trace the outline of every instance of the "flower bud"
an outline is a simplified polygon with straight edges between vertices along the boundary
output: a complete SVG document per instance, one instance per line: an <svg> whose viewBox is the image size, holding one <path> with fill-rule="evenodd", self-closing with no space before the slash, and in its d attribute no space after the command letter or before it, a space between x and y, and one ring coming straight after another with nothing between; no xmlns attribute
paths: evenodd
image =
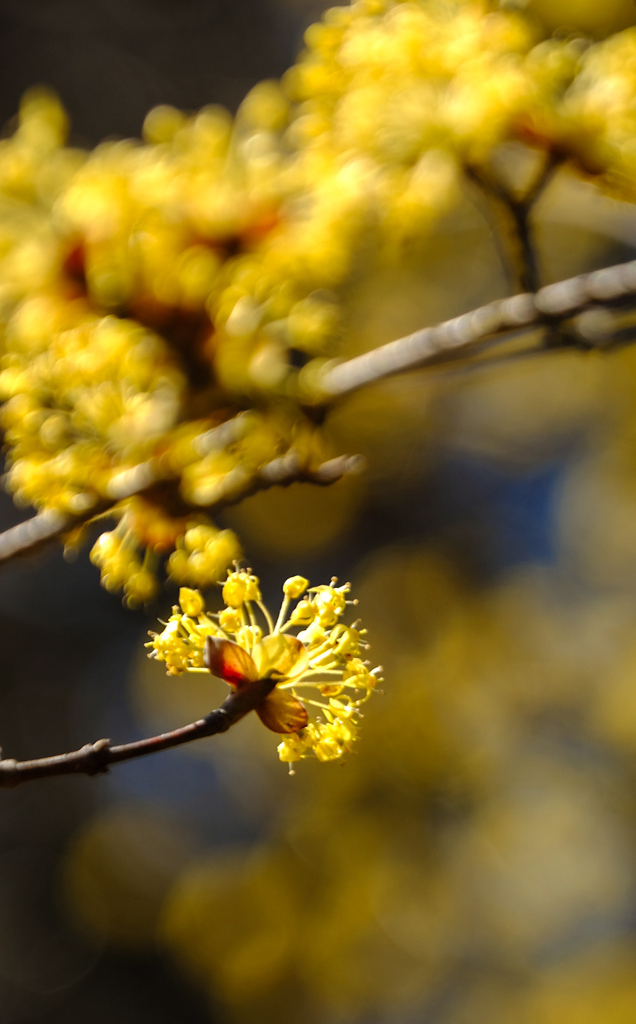
<svg viewBox="0 0 636 1024"><path fill-rule="evenodd" d="M335 627L341 630L337 638L337 642L335 649L336 654L344 656L359 655L360 651L360 635L358 631L352 627Z"/></svg>
<svg viewBox="0 0 636 1024"><path fill-rule="evenodd" d="M297 599L304 593L310 581L298 575L288 578L283 585L283 591L286 596L291 599Z"/></svg>
<svg viewBox="0 0 636 1024"><path fill-rule="evenodd" d="M322 642L325 638L325 631L317 619L314 619L309 626L298 634L298 638L304 645L309 646L313 644Z"/></svg>
<svg viewBox="0 0 636 1024"><path fill-rule="evenodd" d="M181 587L179 591L179 604L184 614L193 618L197 618L204 610L204 601L199 591L186 587Z"/></svg>
<svg viewBox="0 0 636 1024"><path fill-rule="evenodd" d="M97 566L100 566L104 560L112 556L118 547L118 539L113 532L105 532L100 535L95 542L89 556L92 563Z"/></svg>
<svg viewBox="0 0 636 1024"><path fill-rule="evenodd" d="M189 566L187 553L181 548L177 548L170 556L167 563L167 572L176 582L180 582L188 577Z"/></svg>
<svg viewBox="0 0 636 1024"><path fill-rule="evenodd" d="M293 625L301 625L305 626L310 624L315 617L316 611L311 601L303 598L291 613L290 620Z"/></svg>
<svg viewBox="0 0 636 1024"><path fill-rule="evenodd" d="M238 573L231 573L223 587L222 594L223 600L228 607L235 608L239 608L245 602L247 588L246 583L246 579Z"/></svg>
<svg viewBox="0 0 636 1024"><path fill-rule="evenodd" d="M261 601L261 593L258 584L259 582L257 577L253 576L245 576L246 584L245 600L257 602Z"/></svg>
<svg viewBox="0 0 636 1024"><path fill-rule="evenodd" d="M187 550L191 552L203 549L210 541L214 540L218 532L215 528L209 527L202 524L189 528L184 535L184 542Z"/></svg>
<svg viewBox="0 0 636 1024"><path fill-rule="evenodd" d="M319 609L324 607L332 609L335 616L342 614L346 606L346 602L344 588L325 587L318 589L314 600Z"/></svg>
<svg viewBox="0 0 636 1024"><path fill-rule="evenodd" d="M236 632L236 641L245 649L250 650L261 642L263 634L259 626L244 626Z"/></svg>
<svg viewBox="0 0 636 1024"><path fill-rule="evenodd" d="M156 597L159 587L157 579L154 573L147 569L142 568L130 575L124 586L124 590L127 601L130 605L144 604Z"/></svg>
<svg viewBox="0 0 636 1024"><path fill-rule="evenodd" d="M338 619L338 614L332 604L326 604L318 609L318 617L320 624L323 628L329 628L335 625Z"/></svg>
<svg viewBox="0 0 636 1024"><path fill-rule="evenodd" d="M229 632L235 632L243 626L243 618L239 610L235 608L226 608L219 613L219 624L222 630Z"/></svg>

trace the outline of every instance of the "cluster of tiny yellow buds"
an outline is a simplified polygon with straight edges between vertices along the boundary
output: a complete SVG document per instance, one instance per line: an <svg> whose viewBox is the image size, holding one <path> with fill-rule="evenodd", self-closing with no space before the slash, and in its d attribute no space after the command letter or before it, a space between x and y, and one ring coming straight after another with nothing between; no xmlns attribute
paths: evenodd
<svg viewBox="0 0 636 1024"><path fill-rule="evenodd" d="M313 602L318 620L323 627L335 625L340 615L344 612L346 605L345 595L350 591L350 584L348 583L338 588L333 585L335 579L330 586L322 586L311 589L316 593Z"/></svg>
<svg viewBox="0 0 636 1024"><path fill-rule="evenodd" d="M102 585L110 591L123 590L126 603L133 607L148 603L156 597L159 591L158 567L162 551L169 542L159 536L161 514L157 513L158 522L144 523L144 516L135 515L129 510L123 513L115 530L102 533L96 540L90 553L91 562L100 569ZM213 583L240 554L240 546L234 533L229 530L220 531L210 525L197 524L185 530L185 534L177 539L177 547L167 560L166 568L169 575L177 582L185 582L203 585Z"/></svg>
<svg viewBox="0 0 636 1024"><path fill-rule="evenodd" d="M134 501L123 498L116 511L127 515L127 533L96 544L92 556L109 590L123 589L129 603L143 603L157 592L157 564L167 558L167 572L176 582L203 587L220 578L241 552L234 533L209 527L208 536L184 536L190 508L192 517L244 487L260 468L300 441L302 459L314 429L300 408L280 412L291 342L284 337L244 334L252 315L247 286L253 254L278 224L284 179L276 139L285 126L289 105L276 83L265 83L249 94L237 119L214 106L189 117L164 106L148 114L143 143L107 142L92 153L64 149L67 121L57 97L39 89L28 94L22 102L16 132L0 142L0 377L1 424L7 452L7 484L19 502L83 517L119 492L118 476L160 463L166 489L155 494L152 513L142 518ZM260 391L259 413L252 412L251 428L221 447L198 443L232 414L234 393L244 385ZM200 420L190 419L194 391ZM169 511L185 505L181 523Z"/></svg>
<svg viewBox="0 0 636 1024"><path fill-rule="evenodd" d="M255 710L270 730L282 734L278 749L280 759L289 764L311 755L322 761L340 760L350 752L357 734L360 709L377 687L381 669L371 669L361 653L367 647L364 629L339 621L347 608L350 585L337 586L337 581L307 590L309 581L300 575L289 578L283 586L283 598L276 621L261 601L259 580L248 568L229 571L222 590L224 606L218 613L207 612L201 592L182 586L178 603L161 633L151 633L150 656L165 663L169 675L212 669L205 659L206 639L212 636L220 651L216 672L232 686L245 685L263 673L276 679L275 689ZM293 627L309 622L308 627L294 636ZM231 653L241 647L240 658ZM224 673L223 658L230 667ZM299 602L290 610L292 601Z"/></svg>
<svg viewBox="0 0 636 1024"><path fill-rule="evenodd" d="M247 602L261 602L261 597L258 578L253 575L250 570L239 569L228 573L228 577L223 586L222 593L223 600L229 609L238 610Z"/></svg>
<svg viewBox="0 0 636 1024"><path fill-rule="evenodd" d="M320 635L320 631L326 627L335 626L347 605L346 595L350 589L349 583L337 588L332 580L331 586L324 585L310 589L309 594L295 606L291 614L291 624L295 626L308 626L307 636ZM306 590L307 582L303 580L304 585L299 594ZM300 635L302 640L305 636L304 633ZM295 582L297 578L293 578L291 582ZM348 602L354 604L357 602Z"/></svg>
<svg viewBox="0 0 636 1024"><path fill-rule="evenodd" d="M594 45L581 48L577 71L569 89L565 91L559 113L570 146L584 167L595 175L602 174L601 182L608 190L619 198L633 202L636 197L635 179L636 153L634 134L636 127L635 97L636 93L636 32L631 28Z"/></svg>
<svg viewBox="0 0 636 1024"><path fill-rule="evenodd" d="M278 746L278 751L280 760L291 765L302 758L313 755L321 762L338 761L351 752L358 732L358 726L355 720L355 709L350 705L330 697L328 704L323 710L324 722L310 722L302 733L285 737Z"/></svg>
<svg viewBox="0 0 636 1024"><path fill-rule="evenodd" d="M131 534L121 529L121 524L115 531L105 532L99 536L90 553L90 559L101 571L102 584L107 590L114 591L123 589L127 603L132 606L144 604L152 600L158 594L158 583L156 575L147 565L148 555L142 561L139 557L139 550Z"/></svg>
<svg viewBox="0 0 636 1024"><path fill-rule="evenodd" d="M176 549L167 560L167 573L176 583L191 583L203 587L211 585L226 571L228 565L237 559L241 553L240 544L234 532L228 529L220 530L211 525L196 524L188 528L183 536L178 539Z"/></svg>
<svg viewBox="0 0 636 1024"><path fill-rule="evenodd" d="M199 591L181 586L179 593L179 604L174 606L170 617L161 633L151 633L152 640L145 646L151 647L150 656L165 663L168 674L177 675L189 670L203 669L203 649L207 635L215 636L221 633L217 624L206 612L204 599Z"/></svg>

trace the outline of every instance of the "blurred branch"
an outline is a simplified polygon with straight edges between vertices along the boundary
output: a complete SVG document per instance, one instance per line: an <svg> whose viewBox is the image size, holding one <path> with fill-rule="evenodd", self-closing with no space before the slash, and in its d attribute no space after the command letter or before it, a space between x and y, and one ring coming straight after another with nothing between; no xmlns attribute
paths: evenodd
<svg viewBox="0 0 636 1024"><path fill-rule="evenodd" d="M131 497L148 493L160 484L178 480L177 475L159 459L149 460L117 474L109 481L106 496L88 493L78 496L82 507L76 514L55 510L45 510L28 520L0 533L0 563L8 562L19 556L33 553L46 544L65 535L98 517L107 515L119 502ZM223 449L241 439L249 427L249 413L240 413L231 419L202 433L193 443L199 456Z"/></svg>
<svg viewBox="0 0 636 1024"><path fill-rule="evenodd" d="M327 405L367 385L400 373L431 365L441 365L471 356L483 346L507 343L514 336L542 327L549 329L549 343L543 349L608 347L633 341L635 332L615 331L612 307L636 301L636 260L549 285L532 294L527 292L496 301L435 326L425 328L344 362L333 361L324 368L318 383L319 404ZM110 481L108 497L85 494L85 508L75 515L48 510L0 534L0 564L31 553L99 516L107 515L119 502L136 495L150 494L161 485L177 484L178 476L159 459L151 460L119 474ZM207 505L199 510L213 514L261 490L303 481L326 486L363 466L360 457L341 456L312 468L293 449L251 474L240 466L221 478ZM223 448L241 437L250 420L248 411L202 434L195 443L200 454ZM198 511L183 504L180 515Z"/></svg>
<svg viewBox="0 0 636 1024"><path fill-rule="evenodd" d="M0 788L12 788L26 781L70 774L80 774L93 775L107 772L110 765L154 753L210 736L224 733L258 705L272 690L276 684L275 679L261 679L232 692L219 707L200 720L170 732L126 744L111 746L109 739L103 739L87 744L78 750L59 755L32 760L0 759Z"/></svg>
<svg viewBox="0 0 636 1024"><path fill-rule="evenodd" d="M431 365L439 365L465 357L484 343L505 343L518 334L542 327L551 329L550 349L574 347L585 349L611 346L614 340L611 307L636 300L636 260L579 276L542 288L536 294L524 293L496 301L435 326L428 327L347 361L327 365L319 382L324 403L333 401L362 387L396 374ZM601 330L600 318L606 321ZM616 341L624 342L625 338L617 337Z"/></svg>
<svg viewBox="0 0 636 1024"><path fill-rule="evenodd" d="M31 518L8 529L0 534L0 563L10 561L20 555L34 552L49 542L60 537L96 514L94 506L89 515L74 517L55 510L44 511Z"/></svg>
<svg viewBox="0 0 636 1024"><path fill-rule="evenodd" d="M557 169L559 161L550 154L532 183L521 196L516 196L503 184L470 166L466 168L467 177L497 204L506 228L503 232L495 231L494 235L504 267L510 274L513 291L536 293L541 286L531 220L532 209Z"/></svg>
<svg viewBox="0 0 636 1024"><path fill-rule="evenodd" d="M110 482L109 491L113 496L112 500L94 498L83 513L72 515L53 510L44 511L28 520L0 533L0 564L11 561L17 557L30 555L52 541L58 539L99 516L105 516L114 509L118 502L134 496L148 494L159 485L177 481L177 477L166 474L159 463L150 461L123 472ZM258 492L276 486L288 486L296 482L310 482L324 487L361 468L360 456L339 456L316 467L308 467L293 449L284 455L266 464L253 474L238 467L219 481L217 490L210 503L199 510L184 505L181 514L203 511L213 514Z"/></svg>

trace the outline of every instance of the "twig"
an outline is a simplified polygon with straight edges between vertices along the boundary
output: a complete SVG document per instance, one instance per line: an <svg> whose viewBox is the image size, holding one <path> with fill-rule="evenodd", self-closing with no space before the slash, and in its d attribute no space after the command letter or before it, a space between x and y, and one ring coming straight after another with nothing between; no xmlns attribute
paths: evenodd
<svg viewBox="0 0 636 1024"><path fill-rule="evenodd" d="M324 370L319 383L321 401L329 403L362 387L393 375L431 364L440 364L468 354L478 345L489 340L505 342L513 335L545 326L550 327L568 322L589 310L597 310L636 298L636 260L569 279L540 289L536 294L524 293L494 302L435 326L422 329L408 336L386 344L345 362L329 364ZM602 343L606 348L612 339L606 334L596 341L581 331L568 334L562 333L553 346L563 348L578 344L583 348L590 348Z"/></svg>
<svg viewBox="0 0 636 1024"><path fill-rule="evenodd" d="M568 329L552 335L551 348L564 348L578 343L584 349L612 344L609 327L598 336L576 323L575 318L609 311L607 307L636 298L636 260L579 276L540 289L536 294L524 293L493 302L438 325L423 329L345 362L333 361L324 368L312 397L314 403L327 405L364 386L412 369L455 361L470 354L484 343L503 344L513 335L543 327L567 325ZM120 501L176 479L160 460L143 463L116 476L109 485L110 499L96 497L93 505L75 516L48 510L0 534L0 564L30 553L111 509ZM213 514L263 489L304 480L325 486L362 466L359 457L342 456L315 468L307 467L293 450L250 474L239 467L224 477L201 510ZM247 427L247 412L200 436L201 452L227 446L233 436Z"/></svg>
<svg viewBox="0 0 636 1024"><path fill-rule="evenodd" d="M207 512L215 513L230 505L235 504L256 493L274 486L285 487L297 482L308 482L321 486L328 486L350 473L358 472L365 465L362 456L339 456L315 467L308 466L293 448L288 453L260 467L256 473L251 474L239 466L229 472L219 482L213 496L205 507Z"/></svg>
<svg viewBox="0 0 636 1024"><path fill-rule="evenodd" d="M59 538L98 517L107 514L122 500L149 492L158 485L177 478L172 470L160 459L152 459L114 475L108 483L106 495L88 494L79 495L81 508L75 513L46 510L0 534L0 563L10 561L19 556L33 553L50 542ZM220 450L241 439L250 427L251 417L249 413L240 413L231 419L201 434L192 444L198 455L203 456L215 450Z"/></svg>
<svg viewBox="0 0 636 1024"><path fill-rule="evenodd" d="M35 552L51 541L58 538L86 520L86 518L73 517L54 510L47 510L0 533L0 562L10 561L21 554ZM91 512L91 517L96 514L94 508Z"/></svg>
<svg viewBox="0 0 636 1024"><path fill-rule="evenodd" d="M359 471L364 463L360 456L339 456L316 467L306 466L293 449L286 454L262 466L254 473L249 473L240 466L226 474L218 483L205 506L198 509L184 505L183 514L204 511L212 515L260 491L276 486L288 486L295 482L309 482L322 486L332 484L347 474ZM89 512L74 516L51 510L44 511L0 534L0 565L21 556L30 555L51 542L69 533L74 529L89 522L98 515L105 515L115 507L116 501L95 501ZM118 500L147 493L160 483L179 479L152 472L152 463L148 462L120 474L115 480L126 476L126 489L122 486L118 492Z"/></svg>
<svg viewBox="0 0 636 1024"><path fill-rule="evenodd" d="M103 739L87 744L78 750L59 755L32 760L0 759L0 788L10 788L31 780L70 774L80 774L93 775L107 772L110 765L154 753L203 738L225 732L258 705L274 688L276 681L272 679L261 679L231 693L219 708L215 709L202 719L173 731L126 744L111 746L109 739Z"/></svg>
<svg viewBox="0 0 636 1024"><path fill-rule="evenodd" d="M465 169L467 177L498 204L502 214L507 223L507 232L495 232L495 240L499 248L502 262L510 274L513 291L529 292L536 293L540 287L540 277L531 221L531 215L534 205L551 179L560 162L554 157L549 157L532 184L521 197L515 196L502 184L470 166ZM506 233L508 246L504 245Z"/></svg>
<svg viewBox="0 0 636 1024"><path fill-rule="evenodd" d="M519 290L523 291L536 292L540 287L540 279L531 223L530 216L531 207L524 202L517 202L510 199L508 206L516 239L519 249L517 277Z"/></svg>

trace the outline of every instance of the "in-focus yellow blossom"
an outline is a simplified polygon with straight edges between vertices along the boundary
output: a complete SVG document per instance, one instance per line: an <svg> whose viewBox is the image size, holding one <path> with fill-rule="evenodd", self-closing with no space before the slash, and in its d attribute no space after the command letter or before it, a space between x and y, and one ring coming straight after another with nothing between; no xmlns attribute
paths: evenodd
<svg viewBox="0 0 636 1024"><path fill-rule="evenodd" d="M330 585L312 588L310 602L314 608L315 628L292 634L295 623L289 602L297 600L309 582L300 576L290 578L283 587L284 597L275 623L260 597L259 579L248 570L230 571L222 593L227 606L218 613L206 612L201 594L186 587L180 588L179 601L161 633L151 634L150 656L165 663L169 675L209 670L236 688L260 678L276 678L276 687L255 710L265 725L282 736L278 749L280 760L290 764L312 755L322 762L340 760L351 751L358 732L359 709L369 698L380 680L380 668L371 669L361 655L368 646L358 623L348 627L340 621L348 603L349 584L338 586L335 577ZM319 624L320 608L330 608L329 624ZM265 633L257 622L257 610L266 629Z"/></svg>

